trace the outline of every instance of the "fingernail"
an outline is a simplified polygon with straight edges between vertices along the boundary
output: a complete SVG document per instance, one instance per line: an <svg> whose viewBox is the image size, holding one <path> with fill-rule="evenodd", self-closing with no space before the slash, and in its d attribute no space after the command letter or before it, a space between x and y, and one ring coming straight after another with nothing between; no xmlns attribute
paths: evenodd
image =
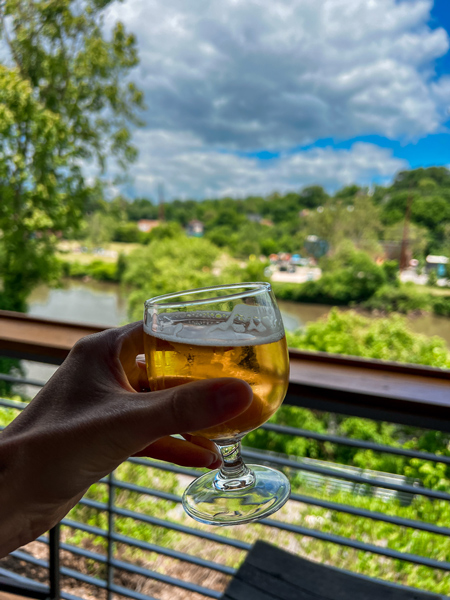
<svg viewBox="0 0 450 600"><path fill-rule="evenodd" d="M218 455L214 453L210 452L209 455L210 460L207 464L206 466L209 467L216 463L216 462L221 461L221 457Z"/></svg>

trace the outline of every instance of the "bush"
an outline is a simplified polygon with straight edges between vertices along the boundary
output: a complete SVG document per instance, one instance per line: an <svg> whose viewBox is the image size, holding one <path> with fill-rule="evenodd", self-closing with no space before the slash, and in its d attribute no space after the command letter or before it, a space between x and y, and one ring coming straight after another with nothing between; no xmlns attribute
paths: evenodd
<svg viewBox="0 0 450 600"><path fill-rule="evenodd" d="M437 284L438 277L436 272L435 270L431 270L428 275L428 285L431 286L436 286Z"/></svg>
<svg viewBox="0 0 450 600"><path fill-rule="evenodd" d="M386 318L372 319L360 315L353 311L340 312L336 309L332 309L327 318L309 324L306 330L287 334L289 347L384 360L427 365L442 368L450 368L450 354L444 340L438 337L430 337L414 333L409 329L405 318L398 315L392 315Z"/></svg>
<svg viewBox="0 0 450 600"><path fill-rule="evenodd" d="M118 281L117 272L117 263L109 263L99 260L94 260L88 265L87 274L94 279L101 281L107 281L116 282Z"/></svg>
<svg viewBox="0 0 450 600"><path fill-rule="evenodd" d="M450 297L439 297L434 299L433 304L433 310L435 314L442 316L450 317Z"/></svg>
<svg viewBox="0 0 450 600"><path fill-rule="evenodd" d="M274 285L275 294L281 299L303 302L342 305L347 305L353 302L361 302L371 297L386 281L386 276L384 270L373 262L367 254L363 252L354 251L346 265L340 268L333 269L334 265L330 262L327 267L334 270L327 271L318 281L309 281L303 284Z"/></svg>
<svg viewBox="0 0 450 600"><path fill-rule="evenodd" d="M431 306L431 298L430 294L421 291L413 284L405 284L397 287L390 285L386 285L376 291L374 295L362 304L366 308L370 310L379 310L387 313L394 312L399 312L405 314L415 311L421 310L430 310Z"/></svg>
<svg viewBox="0 0 450 600"><path fill-rule="evenodd" d="M137 290L130 295L129 304L129 313L131 318L142 318L142 310L143 302L148 298L180 290L190 289L212 285L219 283L212 273L212 267L219 254L219 249L206 239L202 238L188 238L184 236L155 240L148 246L135 251L129 255L123 281L133 286Z"/></svg>
<svg viewBox="0 0 450 600"><path fill-rule="evenodd" d="M120 223L114 230L112 238L116 242L132 243L136 243L140 242L141 233L136 224L131 222L127 222L125 223Z"/></svg>
<svg viewBox="0 0 450 600"><path fill-rule="evenodd" d="M99 259L96 259L87 264L83 264L77 261L71 262L61 261L63 275L66 277L76 278L91 277L96 280L101 281L119 282L121 274L119 269L119 265L123 269L121 262L124 260L119 257L117 263L106 262Z"/></svg>

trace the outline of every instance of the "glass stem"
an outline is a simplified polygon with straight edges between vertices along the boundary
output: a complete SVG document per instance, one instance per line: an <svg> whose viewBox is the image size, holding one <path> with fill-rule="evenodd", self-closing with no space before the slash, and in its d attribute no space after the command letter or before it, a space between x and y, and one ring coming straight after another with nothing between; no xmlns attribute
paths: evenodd
<svg viewBox="0 0 450 600"><path fill-rule="evenodd" d="M221 444L216 442L223 458L223 464L216 475L214 483L216 489L223 490L241 489L250 486L254 483L255 479L253 472L245 465L241 455L241 441Z"/></svg>

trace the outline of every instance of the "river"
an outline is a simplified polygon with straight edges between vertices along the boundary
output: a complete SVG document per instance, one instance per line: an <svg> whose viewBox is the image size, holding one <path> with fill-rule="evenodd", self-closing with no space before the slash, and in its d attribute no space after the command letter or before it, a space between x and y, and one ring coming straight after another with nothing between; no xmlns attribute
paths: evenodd
<svg viewBox="0 0 450 600"><path fill-rule="evenodd" d="M73 280L65 280L61 288L50 288L46 286L40 286L34 290L29 299L29 314L58 320L108 326L117 326L128 322L127 309L127 292L121 288L118 284L92 281L84 282ZM280 301L279 304L286 329L292 331L302 327L326 315L330 310L332 306L323 305L287 302ZM408 318L411 329L416 332L428 335L438 335L445 339L450 349L450 319L431 315ZM31 379L46 381L54 372L57 368L45 364L23 361L26 375ZM22 392L29 396L35 395L36 389L31 386L25 386Z"/></svg>
<svg viewBox="0 0 450 600"><path fill-rule="evenodd" d="M127 313L127 293L118 284L92 281L86 283L73 280L66 280L62 288L51 289L46 286L41 286L35 289L29 299L29 314L36 316L93 324L109 326L115 326L128 322ZM332 306L279 301L279 304L286 329L292 331L304 326L308 323L317 320L327 314ZM414 317L408 317L409 325L413 331L431 336L438 335L446 340L450 348L450 319L428 314Z"/></svg>

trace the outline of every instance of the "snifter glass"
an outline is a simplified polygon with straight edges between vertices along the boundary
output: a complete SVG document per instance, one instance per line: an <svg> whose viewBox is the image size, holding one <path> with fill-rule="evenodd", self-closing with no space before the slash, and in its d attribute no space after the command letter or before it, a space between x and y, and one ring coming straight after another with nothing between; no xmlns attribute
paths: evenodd
<svg viewBox="0 0 450 600"><path fill-rule="evenodd" d="M183 496L183 507L189 515L200 522L218 525L242 524L268 516L283 506L290 494L290 482L281 472L262 465L245 465L241 456L241 439L249 432L259 427L273 415L283 401L288 385L289 363L283 322L269 283L242 283L178 292L145 301L144 322L145 353L150 390L155 391L206 378L231 377L245 380L253 389L253 402L243 413L222 424L190 433L210 439L219 447L223 460L222 467L199 477L190 484Z"/></svg>

